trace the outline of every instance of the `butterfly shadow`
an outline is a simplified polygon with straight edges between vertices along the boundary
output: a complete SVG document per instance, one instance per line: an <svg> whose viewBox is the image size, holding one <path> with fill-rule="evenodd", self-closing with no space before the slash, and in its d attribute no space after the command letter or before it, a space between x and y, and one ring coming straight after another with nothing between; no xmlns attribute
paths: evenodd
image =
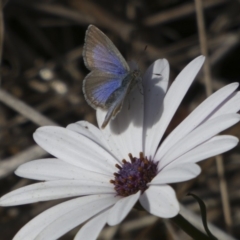
<svg viewBox="0 0 240 240"><path fill-rule="evenodd" d="M163 101L166 93L163 89L162 86L163 85L168 85L168 81L164 80L162 77L156 76L149 81L144 85L144 128L146 131L151 128L158 122L159 122L163 113L164 107ZM162 85L158 84L161 82Z"/></svg>
<svg viewBox="0 0 240 240"><path fill-rule="evenodd" d="M165 95L165 91L159 86L159 81L163 81L163 79L156 75L156 77L152 77L151 80L146 81L142 83L143 91L142 93L138 87L133 90L125 100L121 111L116 117L116 118L109 123L112 132L116 134L120 134L128 130L131 125L135 128L142 128L144 125L144 131L146 131L159 121L162 115L163 111L163 99Z"/></svg>

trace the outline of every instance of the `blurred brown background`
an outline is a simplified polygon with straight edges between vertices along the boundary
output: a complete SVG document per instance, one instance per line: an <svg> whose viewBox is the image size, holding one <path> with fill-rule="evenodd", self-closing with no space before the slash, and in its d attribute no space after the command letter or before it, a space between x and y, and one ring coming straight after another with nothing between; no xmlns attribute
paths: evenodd
<svg viewBox="0 0 240 240"><path fill-rule="evenodd" d="M185 65L198 55L208 53L208 61L189 91L168 130L170 131L211 92L216 90L229 83L240 80L240 0L191 0L187 1L173 0L128 0L115 1L105 0L42 0L38 1L18 0L1 1L0 24L0 41L2 60L1 69L0 109L0 195L22 186L32 183L33 181L18 178L13 172L21 163L48 156L45 152L35 145L31 135L38 126L57 124L63 126L81 120L86 120L96 124L95 111L86 104L82 91L82 80L88 72L83 63L82 50L86 28L90 24L96 25L111 39L127 60L139 60L140 69L144 72L153 61L159 58L167 58L171 68L170 80L173 81L175 77ZM214 234L222 239L240 239L240 233L240 163L239 146L231 151L218 158L217 162L213 159L203 162L203 173L196 179L190 182L175 185L180 201L190 212L195 220L199 213L198 204L190 197L185 196L190 191L203 198L208 210L208 221L215 225ZM121 225L113 227L105 227L98 239L163 239L184 240L190 239L170 221L162 221L143 212L133 211ZM18 207L0 208L0 240L11 239L22 226L39 213L53 205L56 201L32 204ZM239 137L239 125L226 132ZM60 239L72 239L78 228ZM144 51L146 44L148 48Z"/></svg>

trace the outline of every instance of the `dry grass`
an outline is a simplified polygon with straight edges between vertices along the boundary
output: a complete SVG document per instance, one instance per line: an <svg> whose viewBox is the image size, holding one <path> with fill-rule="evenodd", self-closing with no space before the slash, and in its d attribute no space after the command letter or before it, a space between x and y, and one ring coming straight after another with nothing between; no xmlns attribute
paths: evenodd
<svg viewBox="0 0 240 240"><path fill-rule="evenodd" d="M200 54L208 55L208 61L184 100L171 125L169 131L175 126L210 93L231 82L239 81L240 77L240 36L239 31L240 17L239 13L240 1L210 0L182 1L178 0L156 1L132 0L128 1L66 0L53 1L43 0L39 1L14 0L10 1L1 1L0 24L1 87L0 92L0 177L1 195L32 182L17 177L12 173L21 163L48 155L33 143L32 134L39 125L59 125L64 126L75 121L86 120L96 124L94 112L85 102L82 92L82 81L87 72L81 57L85 31L89 24L95 24L107 34L127 59L140 59L139 64L143 72L150 63L158 58L165 58L169 60L171 68L171 81L188 62ZM198 218L199 208L196 202L185 194L190 191L202 198L207 205L209 222L213 225L213 232L221 239L240 239L240 233L240 173L240 146L217 158L217 165L214 159L206 161L202 165L204 170L198 178L192 181L175 185L179 198L192 222L201 225ZM113 227L106 227L98 239L181 239L188 240L187 236L169 221L162 221L146 213L133 211L121 225ZM8 240L29 220L56 202L49 202L32 204L20 207L0 208L0 225L1 239ZM240 137L240 124L230 129L227 133ZM77 229L75 229L61 239L72 239ZM143 53L146 44L149 48Z"/></svg>

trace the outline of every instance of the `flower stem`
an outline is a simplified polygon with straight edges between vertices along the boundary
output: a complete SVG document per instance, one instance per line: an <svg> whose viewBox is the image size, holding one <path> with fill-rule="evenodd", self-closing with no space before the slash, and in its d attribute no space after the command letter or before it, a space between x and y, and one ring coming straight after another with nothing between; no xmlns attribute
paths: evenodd
<svg viewBox="0 0 240 240"><path fill-rule="evenodd" d="M178 214L177 216L171 219L175 224L176 224L185 232L195 240L211 240L214 239L210 237L205 234L195 227L182 216L183 215Z"/></svg>

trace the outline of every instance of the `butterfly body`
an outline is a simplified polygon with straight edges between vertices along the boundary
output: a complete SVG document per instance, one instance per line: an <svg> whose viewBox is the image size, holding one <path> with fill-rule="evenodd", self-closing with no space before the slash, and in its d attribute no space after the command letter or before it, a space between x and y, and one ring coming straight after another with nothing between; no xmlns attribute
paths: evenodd
<svg viewBox="0 0 240 240"><path fill-rule="evenodd" d="M90 24L86 33L85 42L83 50L83 57L86 67L91 71L85 78L83 82L83 91L85 98L89 105L95 109L99 108L108 110L101 128L104 128L108 123L112 119L119 113L123 104L125 98L134 87L140 79L140 71L137 69L131 71L129 66L120 53L109 38L97 28Z"/></svg>

